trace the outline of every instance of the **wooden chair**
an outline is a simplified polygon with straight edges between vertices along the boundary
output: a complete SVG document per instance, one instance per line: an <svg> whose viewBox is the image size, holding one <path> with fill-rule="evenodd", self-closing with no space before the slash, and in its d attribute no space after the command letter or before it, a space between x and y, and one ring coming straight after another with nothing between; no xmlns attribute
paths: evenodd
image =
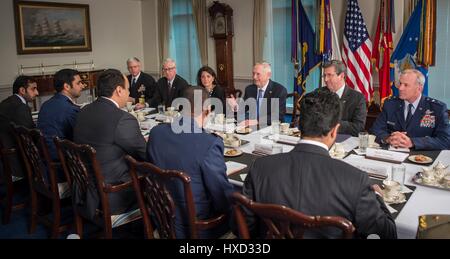
<svg viewBox="0 0 450 259"><path fill-rule="evenodd" d="M294 127L298 127L299 125L300 107L300 99L301 97L299 93L298 92L294 92L287 95L287 98L293 98L293 103L292 118L290 126L291 128Z"/></svg>
<svg viewBox="0 0 450 259"><path fill-rule="evenodd" d="M373 102L369 104L368 105L367 110L367 114L365 128L366 131L369 131L373 124L376 120L378 116L381 112L381 108L380 105L374 102Z"/></svg>
<svg viewBox="0 0 450 259"><path fill-rule="evenodd" d="M184 194L186 199L188 220L190 228L190 238L195 239L199 238L199 231L213 228L221 224L225 223L225 215L223 214L213 218L204 220L200 220L196 218L196 210L190 183L192 178L182 172L171 170L163 170L150 163L142 162L138 162L130 156L125 156L130 165L130 173L133 181L133 185L137 194L139 204L143 218L146 235L147 238L154 238L153 231L154 229L151 223L151 215L154 216L156 227L160 238L169 239L176 239L174 224L176 212L176 206L166 186L166 183L176 181L181 182L184 190ZM137 175L144 175L147 177L140 177Z"/></svg>
<svg viewBox="0 0 450 259"><path fill-rule="evenodd" d="M306 230L311 229L315 229L325 227L335 227L342 230L343 234L343 238L352 238L355 229L351 222L341 217L317 216L309 216L290 208L281 205L273 204L264 204L255 202L249 199L245 196L237 192L232 194L234 211L240 237L243 239L250 239L249 229L247 225L242 207L250 211L260 218L267 228L266 238L271 239L298 239L296 238L302 239Z"/></svg>
<svg viewBox="0 0 450 259"><path fill-rule="evenodd" d="M87 220L102 228L104 237L108 239L112 239L112 229L140 219L141 215L138 209L118 215L112 215L110 209L108 195L114 193L122 191L132 186L132 181L117 185L106 184L96 157L96 152L90 145L78 145L68 140L61 140L55 136L54 140L62 166L72 193L74 217L76 232L81 238L83 235L83 221ZM90 214L86 206L91 206L94 215Z"/></svg>
<svg viewBox="0 0 450 259"><path fill-rule="evenodd" d="M49 153L44 137L38 129L28 129L22 126L12 125L25 166L29 183L31 203L31 220L29 232L34 234L38 221L51 228L51 238L57 238L61 232L66 230L68 226L61 224L61 200L69 197L71 192L68 192L67 183L58 183L56 174L58 163L54 163L51 159ZM51 200L52 218L47 217L44 209L46 204L44 200Z"/></svg>
<svg viewBox="0 0 450 259"><path fill-rule="evenodd" d="M0 183L4 186L5 192L5 196L0 201L3 205L3 215L2 224L9 224L11 216L13 210L21 209L25 207L25 202L14 204L13 203L14 194L17 192L17 185L24 182L27 178L19 178L12 175L11 163L10 162L10 157L16 154L16 148L10 148L8 149L4 147L0 140L0 156L2 164L3 170L3 174L0 178L1 179Z"/></svg>

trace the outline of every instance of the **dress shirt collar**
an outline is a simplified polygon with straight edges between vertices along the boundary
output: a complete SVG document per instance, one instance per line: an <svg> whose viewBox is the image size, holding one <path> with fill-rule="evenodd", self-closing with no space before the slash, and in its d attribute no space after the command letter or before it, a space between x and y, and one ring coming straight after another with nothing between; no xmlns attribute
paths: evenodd
<svg viewBox="0 0 450 259"><path fill-rule="evenodd" d="M328 146L321 142L316 141L312 140L307 140L301 139L299 142L299 144L307 144L316 146L320 147L324 149L328 152L329 150Z"/></svg>
<svg viewBox="0 0 450 259"><path fill-rule="evenodd" d="M414 114L422 98L422 95L420 95L419 98L412 103L413 107L412 108L412 114ZM405 110L405 119L408 113L408 107L410 103L408 101L404 100L405 107L404 112Z"/></svg>
<svg viewBox="0 0 450 259"><path fill-rule="evenodd" d="M257 87L257 97L258 95L259 90L262 90L263 92L263 98L265 94L265 92L267 89L270 82L270 80L268 80L268 81L264 87L260 88Z"/></svg>
<svg viewBox="0 0 450 259"><path fill-rule="evenodd" d="M339 97L341 99L344 93L345 89L345 83L340 89L336 91L336 93Z"/></svg>
<svg viewBox="0 0 450 259"><path fill-rule="evenodd" d="M27 101L21 96L17 94L14 94L25 104L27 104Z"/></svg>
<svg viewBox="0 0 450 259"><path fill-rule="evenodd" d="M136 77L132 77L132 82L129 83L132 83L134 79L136 82L137 82L141 74L141 72L139 72L139 73Z"/></svg>
<svg viewBox="0 0 450 259"><path fill-rule="evenodd" d="M120 107L118 103L112 99L111 98L103 97L101 98L103 98L110 101L116 105L116 107L120 109Z"/></svg>

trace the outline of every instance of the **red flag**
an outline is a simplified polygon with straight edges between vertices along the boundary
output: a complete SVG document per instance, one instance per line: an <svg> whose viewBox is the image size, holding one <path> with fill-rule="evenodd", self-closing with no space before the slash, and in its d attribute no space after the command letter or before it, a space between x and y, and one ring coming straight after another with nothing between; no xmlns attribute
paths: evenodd
<svg viewBox="0 0 450 259"><path fill-rule="evenodd" d="M380 4L380 12L378 20L377 30L376 35L374 42L374 47L372 51L372 60L374 61L374 65L377 70L379 74L379 92L380 96L381 104L383 104L385 99L392 95L390 75L390 59L391 53L393 49L392 22L392 15L393 11L392 9L391 0L382 0Z"/></svg>

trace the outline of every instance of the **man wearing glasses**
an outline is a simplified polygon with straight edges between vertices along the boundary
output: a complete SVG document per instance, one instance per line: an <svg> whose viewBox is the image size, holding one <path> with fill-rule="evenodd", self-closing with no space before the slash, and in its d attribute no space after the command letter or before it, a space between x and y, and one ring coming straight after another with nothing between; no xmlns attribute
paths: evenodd
<svg viewBox="0 0 450 259"><path fill-rule="evenodd" d="M152 100L150 106L155 108L159 105L164 105L168 107L172 105L172 101L177 98L182 97L184 91L189 85L186 80L177 74L176 66L176 62L169 58L164 61L162 68L163 76L158 80L154 95Z"/></svg>
<svg viewBox="0 0 450 259"><path fill-rule="evenodd" d="M354 136L358 136L358 133L364 131L367 113L365 97L360 93L345 85L346 73L346 65L342 62L337 60L333 60L323 65L323 75L325 83L328 89L339 96L341 105L341 117L339 134L346 134Z"/></svg>

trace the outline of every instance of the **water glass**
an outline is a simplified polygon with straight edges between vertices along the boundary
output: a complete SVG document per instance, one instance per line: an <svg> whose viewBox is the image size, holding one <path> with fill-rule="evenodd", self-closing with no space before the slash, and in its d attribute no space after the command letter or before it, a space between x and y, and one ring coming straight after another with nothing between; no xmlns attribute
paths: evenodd
<svg viewBox="0 0 450 259"><path fill-rule="evenodd" d="M133 111L133 103L131 102L127 102L126 105L127 111L129 112Z"/></svg>
<svg viewBox="0 0 450 259"><path fill-rule="evenodd" d="M271 124L271 128L272 134L279 134L280 130L280 122L278 121L272 121Z"/></svg>
<svg viewBox="0 0 450 259"><path fill-rule="evenodd" d="M363 132L359 133L359 151L362 153L366 153L367 148L368 146L369 138L369 134L366 132Z"/></svg>
<svg viewBox="0 0 450 259"><path fill-rule="evenodd" d="M165 106L161 104L162 105L158 105L158 113L160 114L164 114L165 110Z"/></svg>
<svg viewBox="0 0 450 259"><path fill-rule="evenodd" d="M406 169L405 165L401 164L394 164L393 166L392 164L391 179L393 181L395 181L399 183L403 188L405 180Z"/></svg>

